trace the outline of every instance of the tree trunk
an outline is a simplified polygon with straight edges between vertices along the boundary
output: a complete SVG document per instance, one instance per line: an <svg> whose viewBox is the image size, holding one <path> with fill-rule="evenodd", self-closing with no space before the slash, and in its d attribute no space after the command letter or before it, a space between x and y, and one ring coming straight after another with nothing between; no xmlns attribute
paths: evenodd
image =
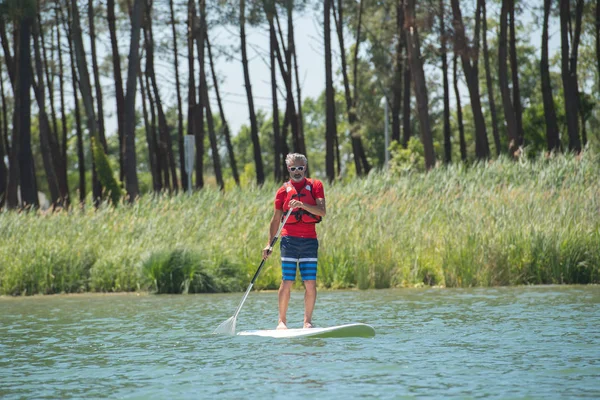
<svg viewBox="0 0 600 400"><path fill-rule="evenodd" d="M281 150L281 138L277 89L277 82L276 71L277 67L276 62L276 54L279 50L275 28L273 20L275 4L265 2L265 11L269 25L270 47L269 55L270 59L271 86L272 106L272 118L274 146L274 178L275 182L281 182L284 178L284 172L282 168L283 164Z"/></svg>
<svg viewBox="0 0 600 400"><path fill-rule="evenodd" d="M117 124L119 143L119 160L120 172L119 174L121 182L125 180L125 149L125 98L121 70L121 62L116 29L115 4L115 0L107 0L107 17L110 36L112 56L113 72L116 102Z"/></svg>
<svg viewBox="0 0 600 400"><path fill-rule="evenodd" d="M152 108L152 122L149 118L146 103L147 96L144 83L144 74L142 73L140 68L138 75L140 90L142 107L148 152L148 157L152 179L154 192L159 193L162 189L162 180L160 174L159 163L158 159L159 155L157 149L155 129L155 121L153 107L150 99L149 101Z"/></svg>
<svg viewBox="0 0 600 400"><path fill-rule="evenodd" d="M507 21L508 9L508 2L512 0L502 0L500 19L500 32L498 48L499 56L499 63L498 76L506 124L507 133L509 142L509 153L511 157L518 156L519 142L516 118L512 102L511 97L508 79L507 58L507 35L508 25Z"/></svg>
<svg viewBox="0 0 600 400"><path fill-rule="evenodd" d="M73 40L70 22L70 9L67 7L69 18L65 19L62 9L59 5L58 9L66 29L68 45L69 47L69 55L71 67L71 81L73 93L74 110L76 125L75 129L76 129L78 164L79 180L79 198L80 206L83 207L85 203L86 195L86 176L84 150L81 116L79 103L77 82L76 59L73 47ZM64 138L63 145L63 157L66 161L66 155L67 147L66 138Z"/></svg>
<svg viewBox="0 0 600 400"><path fill-rule="evenodd" d="M513 104L515 112L515 118L517 125L517 135L519 147L523 145L524 135L522 117L522 108L520 96L520 91L518 71L518 66L516 44L515 12L515 8L514 6L515 0L509 0L509 8L508 12L510 17L510 36L509 40L510 46L510 57L512 81L513 97Z"/></svg>
<svg viewBox="0 0 600 400"><path fill-rule="evenodd" d="M65 101L65 96L64 67L61 34L61 29L59 21L61 21L59 11L61 3L57 2L55 12L57 36L57 50L59 61L59 80L60 94L61 116L61 131L62 135L60 143L60 148L59 152L62 160L62 171L58 171L62 177L68 186L67 163L67 144L68 138L67 117ZM67 193L69 194L67 198L67 206L70 202L70 192L67 185ZM57 138L59 134L57 130L56 134Z"/></svg>
<svg viewBox="0 0 600 400"><path fill-rule="evenodd" d="M185 152L184 145L183 122L183 109L180 85L179 70L179 62L176 27L174 12L174 0L170 0L169 2L173 41L173 49L176 86L177 105L178 115L178 124L177 128L178 136L178 141L180 164L180 172L182 187L184 191L187 191L187 174L185 168Z"/></svg>
<svg viewBox="0 0 600 400"><path fill-rule="evenodd" d="M569 140L569 150L579 153L581 150L581 142L579 132L579 100L577 86L577 76L576 67L580 28L581 26L580 22L576 23L575 32L572 36L571 51L569 41L570 27L571 23L570 18L570 7L569 0L560 0L560 18L561 40L561 71L564 93L565 115L566 115ZM577 10L579 10L582 0L578 0L577 5ZM580 20L581 15L577 12L577 19Z"/></svg>
<svg viewBox="0 0 600 400"><path fill-rule="evenodd" d="M30 91L32 78L30 48L31 44L31 30L34 18L28 15L21 16L19 31L19 42L17 87L19 93L18 98L19 102L16 103L15 112L18 116L19 142L18 150L19 150L18 156L21 198L24 207L39 207L36 179L34 171L34 162L31 149L31 104Z"/></svg>
<svg viewBox="0 0 600 400"><path fill-rule="evenodd" d="M446 42L447 40L444 17L445 9L444 4L444 0L440 0L439 3L440 30L441 48L440 50L442 62L443 88L443 95L444 109L443 113L444 127L444 160L447 164L451 163L452 157L451 131L450 126L450 115L449 92L447 54Z"/></svg>
<svg viewBox="0 0 600 400"><path fill-rule="evenodd" d="M58 131L58 126L54 98L53 76L55 75L54 66L53 68L54 63L49 63L48 60L44 36L44 29L42 23L41 14L38 10L37 21L37 28L41 45L40 46L42 52L43 70L45 74L48 91L48 102L50 106L50 115L52 123L52 130L50 131L50 135L57 143ZM62 171L56 171L58 176Z"/></svg>
<svg viewBox="0 0 600 400"><path fill-rule="evenodd" d="M459 133L459 145L461 157L461 161L466 162L467 160L467 155L465 135L460 94L458 82L458 74L457 55L455 52L453 59L453 81L456 101L457 117L457 122Z"/></svg>
<svg viewBox="0 0 600 400"><path fill-rule="evenodd" d="M600 87L600 0L596 0L596 4L595 25L595 39L596 59L597 63L598 83L598 87Z"/></svg>
<svg viewBox="0 0 600 400"><path fill-rule="evenodd" d="M6 23L4 18L0 18L0 37L4 54L5 63L7 67L7 71L13 92L16 92L16 75L15 68L16 68L14 60L11 54L10 45L11 45L10 41L6 32Z"/></svg>
<svg viewBox="0 0 600 400"><path fill-rule="evenodd" d="M396 33L397 37L396 44L396 56L394 59L394 80L392 84L392 133L391 140L400 143L400 110L402 106L402 71L404 64L402 61L402 50L404 47L404 36L403 32L404 22L404 10L402 4L402 0L396 0Z"/></svg>
<svg viewBox="0 0 600 400"><path fill-rule="evenodd" d="M62 203L62 197L59 191L57 176L55 166L54 153L50 143L50 137L52 134L46 111L44 75L39 40L40 31L39 20L39 13L38 18L33 24L34 60L36 73L38 80L37 85L32 77L31 81L34 88L35 95L39 109L39 133L41 152L46 177L53 206L57 206Z"/></svg>
<svg viewBox="0 0 600 400"><path fill-rule="evenodd" d="M4 93L4 81L2 78L2 63L0 63L0 100L2 103L2 109L0 113L0 209L2 209L5 203L8 177L8 172L4 159L9 153L7 143L5 140L7 133L7 125L6 118L7 114L6 109L6 101Z"/></svg>
<svg viewBox="0 0 600 400"><path fill-rule="evenodd" d="M403 90L403 102L402 121L403 125L402 132L403 132L402 139L402 146L406 149L411 136L412 136L411 119L411 113L412 109L411 100L411 72L410 65L408 61L408 53L405 59L405 64L403 76L404 85Z"/></svg>
<svg viewBox="0 0 600 400"><path fill-rule="evenodd" d="M96 46L95 23L93 0L88 0L88 16L90 43L92 63L93 72L96 97L97 113L98 132L100 140L104 148L105 153L108 154L108 148L106 140L104 122L103 101L103 97L97 58Z"/></svg>
<svg viewBox="0 0 600 400"><path fill-rule="evenodd" d="M541 69L541 84L543 97L544 113L546 128L547 147L549 152L557 152L561 150L561 146L554 101L552 91L549 67L548 40L549 41L548 27L549 17L551 9L551 0L544 0L544 15L543 22L542 43L540 69Z"/></svg>
<svg viewBox="0 0 600 400"><path fill-rule="evenodd" d="M178 191L178 184L175 164L172 147L172 142L164 111L156 78L154 66L154 40L151 13L152 10L151 3L148 3L146 11L146 25L145 34L147 57L147 67L146 72L151 82L151 87L147 89L153 91L154 100L158 118L160 143L160 148L164 158L165 186L170 190Z"/></svg>
<svg viewBox="0 0 600 400"><path fill-rule="evenodd" d="M125 142L123 159L125 170L125 185L129 202L134 202L139 195L139 187L137 173L137 166L135 142L135 124L136 118L135 114L136 88L136 76L140 66L139 53L142 20L145 9L145 0L135 0L131 21L130 50L128 60L127 87L125 97L124 124L124 138Z"/></svg>
<svg viewBox="0 0 600 400"><path fill-rule="evenodd" d="M286 89L286 114L287 114L292 133L292 140L294 151L302 154L306 153L305 143L299 132L299 126L294 97L292 71L292 57L290 52L286 50L281 31L281 27L278 22L278 27L285 58L285 65L280 51L277 51L277 57L280 67L281 73ZM277 14L275 14L276 19L278 20Z"/></svg>
<svg viewBox="0 0 600 400"><path fill-rule="evenodd" d="M331 12L331 0L324 0L324 35L325 57L326 112L326 176L331 183L335 178L335 138L337 135L336 129L335 108L332 63L331 40L330 18Z"/></svg>
<svg viewBox="0 0 600 400"><path fill-rule="evenodd" d="M290 82L292 78L292 67L294 70L295 78L296 82L298 110L296 113L296 121L297 127L296 134L298 139L300 153L306 154L306 147L303 127L302 104L301 91L298 70L298 64L296 54L294 31L293 11L294 1L292 0L288 0L287 4L288 18L288 45L289 63L288 67ZM293 92L289 94L293 97Z"/></svg>
<svg viewBox="0 0 600 400"><path fill-rule="evenodd" d="M254 157L258 184L262 185L265 180L260 143L258 133L258 126L256 118L249 72L246 41L245 22L245 0L240 0L240 12L239 16L242 60L243 70L250 118L251 132L251 138L253 143Z"/></svg>
<svg viewBox="0 0 600 400"><path fill-rule="evenodd" d="M212 78L213 78L213 86L216 94L220 117L223 128L223 132L228 152L230 165L231 165L232 173L236 185L240 185L239 175L230 133L228 125L225 116L220 94L217 76L216 76L210 43L208 33L206 33L206 42ZM278 115L273 117L278 119Z"/></svg>
<svg viewBox="0 0 600 400"><path fill-rule="evenodd" d="M493 137L497 156L499 156L501 152L501 147L496 108L492 78L490 65L489 52L487 38L487 21L486 2L482 1L482 8L483 50L484 62L489 108L491 116Z"/></svg>
<svg viewBox="0 0 600 400"><path fill-rule="evenodd" d="M220 190L224 190L224 182L222 172L217 140L214 125L213 117L209 99L207 83L205 74L202 78L202 92L206 106L207 124L213 162L213 167L218 187L219 186Z"/></svg>
<svg viewBox="0 0 600 400"><path fill-rule="evenodd" d="M478 66L479 48L479 40L480 28L479 30L481 2L484 0L478 0L477 4L475 22L475 33L474 48L472 49L468 46L463 23L462 16L458 0L452 0L453 22L455 33L455 48L461 59L470 97L475 127L476 157L481 160L489 157L489 145L487 137L487 131L481 105L481 100L479 86Z"/></svg>
<svg viewBox="0 0 600 400"><path fill-rule="evenodd" d="M205 130L204 113L205 109L202 85L202 78L205 74L204 71L205 65L204 58L205 54L204 47L204 35L206 31L205 20L205 4L204 0L199 0L200 18L195 24L195 38L197 47L199 68L198 79L198 94L197 103L194 110L194 123L196 131L196 154L197 162L196 164L197 188L202 188L204 184L204 162L203 164L205 150L204 146L205 136Z"/></svg>
<svg viewBox="0 0 600 400"><path fill-rule="evenodd" d="M338 0L337 13L337 18L336 16L335 2L331 3L333 8L335 24L340 48L341 64L341 70L343 78L345 99L346 101L346 109L350 130L350 136L356 173L359 176L363 176L370 168L367 163L367 169L363 168L363 159L361 153L362 143L359 131L359 123L356 111L356 101L352 96L350 88L347 70L346 54L346 50L344 42L343 21L343 4L342 0ZM357 48L360 40L360 24L357 29L356 44ZM362 0L359 2L359 19L361 19L362 11ZM356 57L353 62L358 62ZM355 90L355 94L358 92Z"/></svg>
<svg viewBox="0 0 600 400"><path fill-rule="evenodd" d="M188 0L188 16L187 20L188 30L187 40L188 54L188 107L187 134L195 137L198 129L195 125L195 121L194 112L196 104L195 80L194 41L196 31L195 24L196 17L195 4L195 0ZM194 175L190 171L187 172L185 178L182 174L182 181L188 182L187 173Z"/></svg>
<svg viewBox="0 0 600 400"><path fill-rule="evenodd" d="M405 32L406 36L407 52L411 68L412 79L414 83L421 134L421 139L424 147L425 167L428 170L434 167L435 163L435 158L432 133L430 125L429 113L428 94L421 56L419 36L415 20L415 0L407 0L404 5L405 21Z"/></svg>

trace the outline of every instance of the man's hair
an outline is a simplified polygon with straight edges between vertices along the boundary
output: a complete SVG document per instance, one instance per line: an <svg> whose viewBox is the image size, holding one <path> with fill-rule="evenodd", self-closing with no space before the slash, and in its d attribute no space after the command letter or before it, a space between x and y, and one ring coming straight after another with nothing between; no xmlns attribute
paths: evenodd
<svg viewBox="0 0 600 400"><path fill-rule="evenodd" d="M307 165L307 159L305 155L298 153L291 153L286 156L286 157L285 161L287 166L293 165L297 160L303 161L304 164Z"/></svg>

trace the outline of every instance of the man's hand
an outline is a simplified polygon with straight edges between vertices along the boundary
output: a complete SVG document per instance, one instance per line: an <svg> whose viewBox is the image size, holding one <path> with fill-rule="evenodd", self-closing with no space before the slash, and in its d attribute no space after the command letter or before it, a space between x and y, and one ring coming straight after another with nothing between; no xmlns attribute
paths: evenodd
<svg viewBox="0 0 600 400"><path fill-rule="evenodd" d="M304 203L298 200L292 199L294 200L290 200L289 205L289 206L291 209L296 208L304 208Z"/></svg>
<svg viewBox="0 0 600 400"><path fill-rule="evenodd" d="M272 251L271 247L268 244L262 251L263 255L263 259L266 260L270 255Z"/></svg>

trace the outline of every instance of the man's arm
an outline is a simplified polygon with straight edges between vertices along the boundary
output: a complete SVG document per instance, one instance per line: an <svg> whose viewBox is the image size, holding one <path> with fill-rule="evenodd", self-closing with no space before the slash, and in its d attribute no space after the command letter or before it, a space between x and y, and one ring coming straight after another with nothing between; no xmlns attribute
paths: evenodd
<svg viewBox="0 0 600 400"><path fill-rule="evenodd" d="M326 213L326 203L324 198L316 198L316 205L309 205L297 200L290 200L289 206L295 208L301 208L317 216L325 217Z"/></svg>

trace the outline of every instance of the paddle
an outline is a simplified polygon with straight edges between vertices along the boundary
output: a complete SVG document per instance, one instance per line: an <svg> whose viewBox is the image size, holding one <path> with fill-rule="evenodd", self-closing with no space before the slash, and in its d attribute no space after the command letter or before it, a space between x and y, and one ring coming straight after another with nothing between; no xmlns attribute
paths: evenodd
<svg viewBox="0 0 600 400"><path fill-rule="evenodd" d="M263 258L250 283L234 315L219 325L212 334L220 334L235 335L236 321L238 315L256 280L266 260L267 259ZM271 241L269 245L269 253L271 252L278 238L283 227L287 221L293 209L291 207L286 214L281 224L280 225L276 234Z"/></svg>

